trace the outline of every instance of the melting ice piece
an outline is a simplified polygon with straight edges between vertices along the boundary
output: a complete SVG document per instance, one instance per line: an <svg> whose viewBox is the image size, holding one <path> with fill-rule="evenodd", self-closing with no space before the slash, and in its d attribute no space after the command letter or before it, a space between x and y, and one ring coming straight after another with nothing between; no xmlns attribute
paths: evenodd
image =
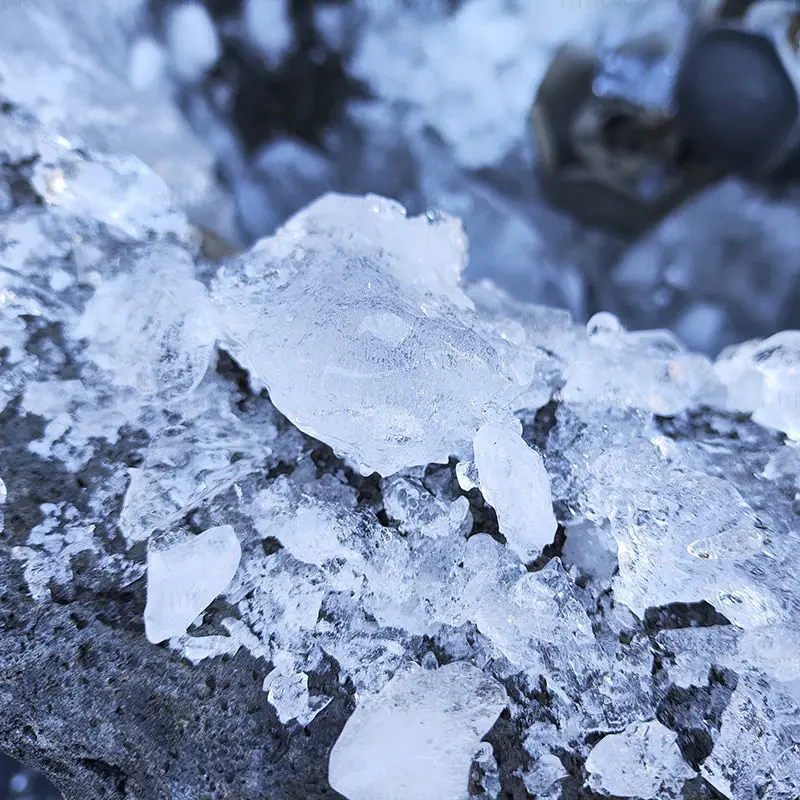
<svg viewBox="0 0 800 800"><path fill-rule="evenodd" d="M463 663L454 663L435 670L426 670L415 666L396 675L378 695L363 699L345 726L331 753L329 768L329 782L334 789L352 800L459 800L466 796L471 762L483 736L493 724L507 703L505 691L500 685L476 668Z"/></svg>
<svg viewBox="0 0 800 800"><path fill-rule="evenodd" d="M780 332L762 341L751 341L724 350L715 364L715 372L728 389L728 406L733 410L752 413L754 422L784 432L792 439L800 439L800 331L790 330Z"/></svg>
<svg viewBox="0 0 800 800"><path fill-rule="evenodd" d="M238 568L241 556L241 545L232 527L227 525L212 528L197 536L164 550L149 550L148 555L147 580L147 600L144 616L146 637L150 642L157 643L186 633L188 627L215 598L228 587Z"/></svg>
<svg viewBox="0 0 800 800"><path fill-rule="evenodd" d="M524 561L537 557L544 546L552 543L558 525L553 513L550 483L541 456L526 444L519 433L510 426L487 422L480 428L473 442L474 454L481 489L486 502L496 510L501 533L505 536L510 547L516 551Z"/></svg>
<svg viewBox="0 0 800 800"><path fill-rule="evenodd" d="M253 249L218 274L213 296L222 313L226 347L257 383L265 384L275 405L300 429L325 442L366 470L388 475L406 467L441 462L467 448L481 424L490 418L510 419L515 400L537 375L533 363L527 375L518 373L510 346L497 335L482 329L472 303L458 284L466 259L466 240L459 221L448 217L408 219L401 205L376 196L356 197L327 195L297 214L273 237L261 240Z"/></svg>
<svg viewBox="0 0 800 800"><path fill-rule="evenodd" d="M664 796L663 792L679 788L684 781L695 776L694 770L684 761L677 744L677 735L657 721L633 723L620 733L607 735L594 747L586 761L586 768L590 775L589 781L591 788L609 795L648 799Z"/></svg>

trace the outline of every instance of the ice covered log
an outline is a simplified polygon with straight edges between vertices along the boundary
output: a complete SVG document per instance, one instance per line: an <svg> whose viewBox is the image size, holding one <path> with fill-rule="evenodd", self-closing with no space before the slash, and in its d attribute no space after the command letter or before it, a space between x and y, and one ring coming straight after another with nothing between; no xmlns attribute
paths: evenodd
<svg viewBox="0 0 800 800"><path fill-rule="evenodd" d="M162 180L136 158L78 147L13 103L0 103L0 237L0 749L46 771L70 800L226 797L279 800L394 796L379 776L398 768L411 794L426 786L472 798L670 795L687 800L783 800L798 797L798 631L797 333L742 345L713 364L664 331L631 332L606 313L579 327L561 310L522 305L489 284L467 285L459 277L469 250L458 220L433 214L410 219L399 205L378 197L324 196L246 253L217 266L202 259L194 230ZM402 759L374 734L377 727L403 747Z"/></svg>

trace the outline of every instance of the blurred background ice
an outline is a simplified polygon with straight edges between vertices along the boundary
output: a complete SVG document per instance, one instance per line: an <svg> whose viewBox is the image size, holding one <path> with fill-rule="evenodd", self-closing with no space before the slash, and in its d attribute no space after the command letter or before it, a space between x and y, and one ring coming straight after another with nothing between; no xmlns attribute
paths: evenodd
<svg viewBox="0 0 800 800"><path fill-rule="evenodd" d="M272 232L287 216L328 190L356 193L374 192L401 201L412 213L439 208L463 218L470 238L469 278L491 277L518 298L568 308L581 320L600 310L614 311L629 328L673 327L689 346L712 354L734 342L798 326L800 286L797 253L800 230L797 200L790 192L779 197L732 180L708 191L633 244L601 231L586 229L544 203L537 190L526 120L531 101L556 46L566 40L584 42L612 53L630 38L668 29L675 40L686 34L687 8L716 0L244 0L150 0L129 52L129 81L142 91L168 86L194 129L217 157L219 174L235 201L237 225L245 243ZM668 95L671 64L639 65L616 58L604 78L619 85L648 87L647 103Z"/></svg>

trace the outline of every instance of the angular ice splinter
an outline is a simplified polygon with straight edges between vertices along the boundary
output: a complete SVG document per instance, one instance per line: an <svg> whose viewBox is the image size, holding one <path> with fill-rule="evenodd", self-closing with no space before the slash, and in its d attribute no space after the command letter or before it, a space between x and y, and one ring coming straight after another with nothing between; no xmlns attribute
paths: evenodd
<svg viewBox="0 0 800 800"><path fill-rule="evenodd" d="M547 544L552 543L558 525L553 513L550 483L541 456L527 445L519 434L510 426L487 422L480 428L473 442L474 456L482 492L486 502L496 510L501 533L506 537L509 546L525 561L535 558Z"/></svg>
<svg viewBox="0 0 800 800"><path fill-rule="evenodd" d="M672 789L679 789L685 780L695 777L695 772L683 758L677 744L677 735L657 721L634 723L618 734L607 735L593 748L586 762L586 768L590 775L589 785L596 791L615 796L649 799L663 796Z"/></svg>
<svg viewBox="0 0 800 800"><path fill-rule="evenodd" d="M352 800L461 800L467 795L470 766L481 739L494 723L507 703L507 696L502 686L476 668L464 663L454 663L435 670L425 670L416 666L397 674L381 692L360 702L332 750L329 765L329 782L334 789Z"/></svg>
<svg viewBox="0 0 800 800"><path fill-rule="evenodd" d="M147 562L147 599L144 617L146 638L154 644L185 633L189 626L197 617L231 582L238 568L241 556L241 546L232 526L226 525L209 529L199 535L164 550L149 550Z"/></svg>

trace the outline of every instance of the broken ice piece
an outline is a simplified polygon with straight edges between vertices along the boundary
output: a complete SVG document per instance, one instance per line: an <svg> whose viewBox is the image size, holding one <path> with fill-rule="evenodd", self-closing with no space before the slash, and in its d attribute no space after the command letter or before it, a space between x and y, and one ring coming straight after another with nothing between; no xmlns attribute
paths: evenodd
<svg viewBox="0 0 800 800"><path fill-rule="evenodd" d="M586 761L586 768L590 775L589 782L592 789L609 795L640 798L644 800L663 796L672 789L677 789L685 780L695 777L695 771L685 762L677 745L677 735L657 721L634 723L618 734L608 734L594 747Z"/></svg>
<svg viewBox="0 0 800 800"><path fill-rule="evenodd" d="M329 782L334 789L352 800L460 800L466 796L471 763L482 738L493 724L507 703L506 691L496 682L476 668L464 663L454 663L435 670L426 670L414 665L394 677L381 692L360 702L332 750L329 765Z"/></svg>
<svg viewBox="0 0 800 800"><path fill-rule="evenodd" d="M764 426L784 432L791 439L800 439L800 331L787 330L778 333L762 341L756 340L727 348L721 353L714 367L717 376L728 389L727 405L730 410L751 413L754 421Z"/></svg>
<svg viewBox="0 0 800 800"><path fill-rule="evenodd" d="M275 406L304 432L319 439L355 463L366 474L375 470L385 477L407 467L446 462L466 449L482 423L489 419L511 419L511 408L536 375L521 376L511 346L493 333L487 334L458 281L466 259L466 241L460 223L446 216L409 218L401 205L377 196L353 197L328 194L292 217L277 233L219 270L212 295L220 312L225 348L250 375L252 383L266 387Z"/></svg>
<svg viewBox="0 0 800 800"><path fill-rule="evenodd" d="M330 703L330 698L310 695L308 684L308 675L304 672L296 672L286 671L280 668L276 668L265 677L262 689L267 693L267 700L275 709L282 724L286 724L293 720L305 727L312 722L316 715Z"/></svg>
<svg viewBox="0 0 800 800"><path fill-rule="evenodd" d="M147 567L147 599L144 617L146 638L154 644L186 633L189 626L216 597L227 588L237 571L241 556L241 545L232 527L227 525L212 528L197 536L163 550L152 549L148 552Z"/></svg>
<svg viewBox="0 0 800 800"><path fill-rule="evenodd" d="M495 509L501 533L505 536L510 547L525 561L535 558L547 544L552 543L558 525L553 513L550 483L541 456L526 444L519 433L509 426L495 423L486 423L479 430L473 442L474 456L482 492L486 502Z"/></svg>
<svg viewBox="0 0 800 800"><path fill-rule="evenodd" d="M144 397L159 397L166 401L183 399L199 385L212 359L216 340L215 317L204 285L194 278L192 258L186 251L173 245L155 245L137 261L130 272L113 278L103 283L89 302L76 330L77 337L88 339L90 355L101 368L108 371L118 384L133 387Z"/></svg>

